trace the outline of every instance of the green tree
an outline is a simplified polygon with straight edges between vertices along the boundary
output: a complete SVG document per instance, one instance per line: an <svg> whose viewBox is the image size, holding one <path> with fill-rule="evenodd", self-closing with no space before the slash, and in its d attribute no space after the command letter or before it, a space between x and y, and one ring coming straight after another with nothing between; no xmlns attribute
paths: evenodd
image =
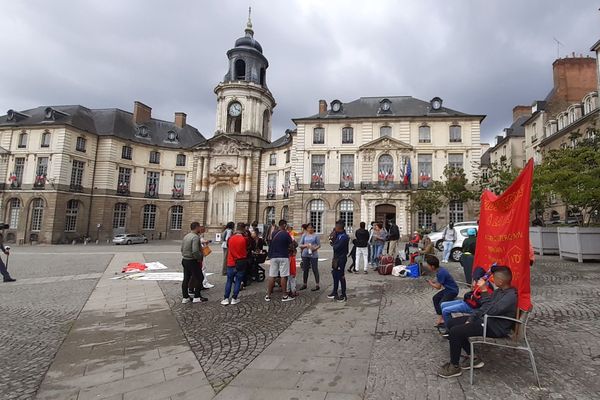
<svg viewBox="0 0 600 400"><path fill-rule="evenodd" d="M581 211L583 218L580 223L589 225L591 217L600 213L600 140L597 130L592 127L588 129L586 138L582 139L579 133L571 135L573 145L559 150L551 150L544 157L542 164L538 167L539 171L537 183L542 194L552 191L558 195L570 207L576 207Z"/></svg>
<svg viewBox="0 0 600 400"><path fill-rule="evenodd" d="M433 190L423 189L419 189L413 197L411 208L411 212L421 212L426 214L430 214L434 215L439 213L444 203L439 193Z"/></svg>
<svg viewBox="0 0 600 400"><path fill-rule="evenodd" d="M478 193L469 184L468 180L464 171L462 168L451 167L447 165L444 170L443 174L445 179L441 182L434 182L432 190L445 198L445 205L452 201L465 202L479 198L478 197Z"/></svg>

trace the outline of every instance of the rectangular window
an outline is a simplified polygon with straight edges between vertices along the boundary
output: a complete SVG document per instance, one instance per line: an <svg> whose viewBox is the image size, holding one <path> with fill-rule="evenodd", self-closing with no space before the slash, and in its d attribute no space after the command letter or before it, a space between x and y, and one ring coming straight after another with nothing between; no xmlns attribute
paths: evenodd
<svg viewBox="0 0 600 400"><path fill-rule="evenodd" d="M428 229L432 227L432 214L426 213L419 211L418 214L418 224L419 228L426 229Z"/></svg>
<svg viewBox="0 0 600 400"><path fill-rule="evenodd" d="M452 168L459 169L463 169L463 155L461 154L449 154L448 157L448 166Z"/></svg>
<svg viewBox="0 0 600 400"><path fill-rule="evenodd" d="M419 143L431 143L431 130L429 126L420 126L419 129Z"/></svg>
<svg viewBox="0 0 600 400"><path fill-rule="evenodd" d="M324 204L323 200L312 200L309 204L309 222L312 223L315 228L315 232L319 234L323 233L323 222Z"/></svg>
<svg viewBox="0 0 600 400"><path fill-rule="evenodd" d="M18 148L26 148L27 144L28 134L24 132L19 135Z"/></svg>
<svg viewBox="0 0 600 400"><path fill-rule="evenodd" d="M153 230L155 229L156 217L156 205L150 204L148 204L144 206L143 213L143 220L142 229L145 230Z"/></svg>
<svg viewBox="0 0 600 400"><path fill-rule="evenodd" d="M186 155L182 154L178 154L176 157L176 166L185 166L186 164Z"/></svg>
<svg viewBox="0 0 600 400"><path fill-rule="evenodd" d="M130 190L131 176L131 169L129 168L119 167L118 179L117 188L117 193L120 194L128 195Z"/></svg>
<svg viewBox="0 0 600 400"><path fill-rule="evenodd" d="M267 178L268 183L267 192L267 198L271 199L275 198L276 194L277 175L274 173L270 173L272 174L268 174L268 180Z"/></svg>
<svg viewBox="0 0 600 400"><path fill-rule="evenodd" d="M342 129L342 144L352 144L353 142L353 128L350 127L346 127Z"/></svg>
<svg viewBox="0 0 600 400"><path fill-rule="evenodd" d="M418 154L417 158L418 162L418 184L420 188L426 188L430 185L432 178L432 154Z"/></svg>
<svg viewBox="0 0 600 400"><path fill-rule="evenodd" d="M48 157L39 157L37 160L36 177L44 177L47 175L48 167Z"/></svg>
<svg viewBox="0 0 600 400"><path fill-rule="evenodd" d="M449 141L452 142L462 142L461 127L462 126L456 125L451 125L449 129Z"/></svg>
<svg viewBox="0 0 600 400"><path fill-rule="evenodd" d="M340 202L340 206L339 219L344 221L347 233L352 233L353 229L354 219L353 220L354 212L354 203L350 200L344 200Z"/></svg>
<svg viewBox="0 0 600 400"><path fill-rule="evenodd" d="M271 153L270 156L269 161L269 165L271 166L275 166L277 162L277 154L275 153Z"/></svg>
<svg viewBox="0 0 600 400"><path fill-rule="evenodd" d="M117 203L114 208L113 223L113 228L116 229L121 228L125 228L126 226L127 210L127 204L123 203Z"/></svg>
<svg viewBox="0 0 600 400"><path fill-rule="evenodd" d="M175 174L174 176L173 197L178 198L179 198L183 197L184 193L185 184L186 176L185 174Z"/></svg>
<svg viewBox="0 0 600 400"><path fill-rule="evenodd" d="M76 141L76 150L82 152L86 152L86 139L82 137L78 137Z"/></svg>
<svg viewBox="0 0 600 400"><path fill-rule="evenodd" d="M354 186L354 155L350 154L343 154L340 158L340 188L345 189L352 189Z"/></svg>
<svg viewBox="0 0 600 400"><path fill-rule="evenodd" d="M312 155L311 162L311 188L316 189L320 189L324 188L324 175L325 159L325 155Z"/></svg>
<svg viewBox="0 0 600 400"><path fill-rule="evenodd" d="M76 230L77 223L78 203L75 201L69 201L66 212L65 228L65 232L75 232Z"/></svg>
<svg viewBox="0 0 600 400"><path fill-rule="evenodd" d="M122 149L122 159L132 160L132 147L128 146L123 146Z"/></svg>
<svg viewBox="0 0 600 400"><path fill-rule="evenodd" d="M17 229L18 227L19 216L20 214L21 202L18 198L13 198L10 202L10 206L9 225L11 229Z"/></svg>
<svg viewBox="0 0 600 400"><path fill-rule="evenodd" d="M159 182L160 173L158 172L150 171L148 172L147 173L147 178L146 191L145 196L147 197L154 198L158 198Z"/></svg>
<svg viewBox="0 0 600 400"><path fill-rule="evenodd" d="M42 226L43 216L44 205L43 200L39 199L33 201L33 205L31 223L31 232L37 232L41 231Z"/></svg>
<svg viewBox="0 0 600 400"><path fill-rule="evenodd" d="M181 230L183 225L183 206L174 206L171 208L171 212L170 229L173 230Z"/></svg>
<svg viewBox="0 0 600 400"><path fill-rule="evenodd" d="M73 160L72 164L72 168L71 179L70 184L71 190L78 191L82 191L82 183L84 171L84 161Z"/></svg>
<svg viewBox="0 0 600 400"><path fill-rule="evenodd" d="M325 140L324 139L325 132L324 128L320 127L316 128L314 128L313 133L313 144L324 144Z"/></svg>
<svg viewBox="0 0 600 400"><path fill-rule="evenodd" d="M44 132L43 134L42 132L41 142L40 146L43 148L46 148L50 146L50 144L51 134L48 132Z"/></svg>
<svg viewBox="0 0 600 400"><path fill-rule="evenodd" d="M285 157L286 163L290 163L291 153L290 149L289 151L288 149L285 153Z"/></svg>
<svg viewBox="0 0 600 400"><path fill-rule="evenodd" d="M283 194L284 199L285 198L289 198L291 185L290 180L290 171L286 171L284 174ZM285 219L287 218L282 218Z"/></svg>
<svg viewBox="0 0 600 400"><path fill-rule="evenodd" d="M159 164L160 162L160 153L156 151L151 151L150 154L149 159L149 163L155 164Z"/></svg>
<svg viewBox="0 0 600 400"><path fill-rule="evenodd" d="M25 162L25 158L24 158L18 157L20 158L15 158L15 165L14 174L11 185L13 187L19 187L21 186L24 170Z"/></svg>
<svg viewBox="0 0 600 400"><path fill-rule="evenodd" d="M449 206L449 222L455 223L459 222L463 222L464 218L464 212L463 203L458 201L450 201Z"/></svg>

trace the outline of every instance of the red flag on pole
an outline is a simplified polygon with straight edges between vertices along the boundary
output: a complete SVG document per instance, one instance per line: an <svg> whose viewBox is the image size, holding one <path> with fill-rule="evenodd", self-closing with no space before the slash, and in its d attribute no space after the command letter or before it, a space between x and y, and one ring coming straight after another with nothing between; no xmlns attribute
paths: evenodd
<svg viewBox="0 0 600 400"><path fill-rule="evenodd" d="M530 286L529 241L529 232L530 200L533 175L533 161L531 158L520 174L505 192L498 196L486 189L481 196L480 215L475 257L473 265L474 269L480 266L487 270L495 263L508 266L511 270L513 278L512 286L518 290L518 305L520 309L527 310L531 309Z"/></svg>

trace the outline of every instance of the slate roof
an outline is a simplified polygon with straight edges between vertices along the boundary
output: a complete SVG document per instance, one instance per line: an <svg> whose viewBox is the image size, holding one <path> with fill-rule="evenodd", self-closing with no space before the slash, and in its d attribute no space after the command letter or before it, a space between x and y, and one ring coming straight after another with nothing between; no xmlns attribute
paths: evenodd
<svg viewBox="0 0 600 400"><path fill-rule="evenodd" d="M386 117L421 117L425 116L430 117L474 117L485 118L485 115L474 115L468 114L444 107L439 110L432 110L430 102L417 99L411 96L392 96L390 97L362 97L348 103L342 103L342 110L336 113L330 110L322 114L315 114L311 116L299 118L294 118L293 121L301 120L324 119L363 118ZM391 105L389 112L380 112L381 101L385 99L389 100Z"/></svg>
<svg viewBox="0 0 600 400"><path fill-rule="evenodd" d="M523 124L528 120L531 116L525 115L519 117L513 122L509 128L505 129L506 134L504 138L497 143L497 144L486 151L486 153L496 149L500 146L507 142L510 138L519 137L525 137L525 128ZM482 157L483 160L483 154Z"/></svg>
<svg viewBox="0 0 600 400"><path fill-rule="evenodd" d="M203 135L193 126L187 125L182 128L175 127L174 122L152 119L140 125L133 123L133 113L114 108L108 109L91 109L78 105L68 105L64 106L52 106L53 109L65 114L56 114L55 119L46 119L46 107L42 106L19 112L27 116L18 120L8 121L7 115L0 116L0 127L13 126L42 126L65 125L72 126L80 130L101 136L113 136L139 143L169 148L190 148L207 141ZM149 131L148 137L141 137L137 134L138 127L144 125ZM177 136L177 141L168 141L167 136L169 131L174 131Z"/></svg>
<svg viewBox="0 0 600 400"><path fill-rule="evenodd" d="M481 163L480 161L481 166L490 166L491 164L491 156L490 156L492 148L490 147L485 151L481 157Z"/></svg>
<svg viewBox="0 0 600 400"><path fill-rule="evenodd" d="M292 142L292 132L294 132L295 131L286 130L286 133L282 136L269 144L266 148L278 148L287 145Z"/></svg>

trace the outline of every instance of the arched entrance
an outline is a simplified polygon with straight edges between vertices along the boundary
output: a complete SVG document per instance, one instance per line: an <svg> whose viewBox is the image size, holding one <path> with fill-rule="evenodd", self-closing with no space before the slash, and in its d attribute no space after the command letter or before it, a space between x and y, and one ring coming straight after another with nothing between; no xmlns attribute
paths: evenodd
<svg viewBox="0 0 600 400"><path fill-rule="evenodd" d="M389 204L380 204L375 207L375 221L383 223L387 231L390 225L390 221L396 219L396 206Z"/></svg>
<svg viewBox="0 0 600 400"><path fill-rule="evenodd" d="M222 184L215 187L212 192L211 222L212 225L219 225L224 226L230 221L234 221L235 205L235 189L230 185Z"/></svg>

